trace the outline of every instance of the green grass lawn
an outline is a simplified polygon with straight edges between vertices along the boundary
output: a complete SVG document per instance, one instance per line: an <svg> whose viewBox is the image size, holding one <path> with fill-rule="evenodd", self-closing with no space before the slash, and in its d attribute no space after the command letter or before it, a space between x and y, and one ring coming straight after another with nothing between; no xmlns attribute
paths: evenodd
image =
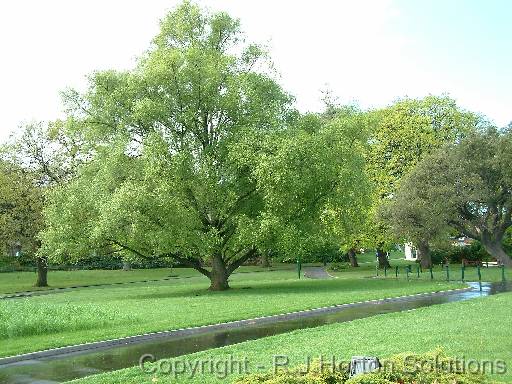
<svg viewBox="0 0 512 384"><path fill-rule="evenodd" d="M158 269L135 269L130 271L114 270L87 270L65 271L50 271L48 277L50 287L44 288L37 288L33 286L36 279L36 272L22 272L0 273L0 295L28 291L43 290L76 286L117 283L147 280L156 280L166 278L170 276L181 277L201 276L198 272L189 268L160 268ZM375 254L372 250L357 256L361 267L340 272L329 272L339 278L348 278L363 277L375 275L375 269L376 263ZM405 266L412 265L412 273L408 276L412 279L416 278L416 262L403 260L403 252L393 251L390 254L390 262L393 268L387 271L389 277L395 277L394 267L399 265L399 278L406 279ZM482 280L487 281L497 281L501 279L501 271L497 268L482 268ZM256 266L245 266L238 269L236 273L267 271L270 269ZM296 270L296 265L290 264L274 263L270 270ZM450 278L454 280L461 280L460 265L451 265L450 270ZM465 274L465 281L478 280L475 267L467 267ZM434 279L439 280L446 280L445 271L439 266L434 267ZM421 279L431 279L427 270L421 274ZM383 277L384 272L380 270L378 276ZM512 280L512 274L507 271L507 275ZM312 265L322 266L320 262ZM311 264L304 264L305 268Z"/></svg>
<svg viewBox="0 0 512 384"><path fill-rule="evenodd" d="M316 358L321 355L328 359L335 355L338 361L346 360L355 355L362 355L384 357L403 352L427 352L441 346L448 355L460 358L486 360L502 359L507 363L508 371L505 375L495 376L495 380L512 382L512 329L510 325L510 309L512 305L512 292L491 297L487 297L464 302L446 304L404 312L376 316L351 322L328 325L312 329L301 330L180 357L176 359L190 362L207 360L226 361L232 356L236 360L243 360L246 356L250 372L266 371L271 368L274 355L288 355L290 366L296 366L304 363L307 357ZM129 384L169 382L178 383L224 383L232 381L233 377L219 379L212 375L199 375L192 379L188 377L180 376L175 380L173 376L143 373L139 367L127 369L73 381L77 384L109 384L118 383Z"/></svg>
<svg viewBox="0 0 512 384"><path fill-rule="evenodd" d="M38 288L34 287L36 276L36 272L20 272L0 273L0 293L3 294L27 291L44 290L54 288L60 288L81 285L100 284L104 284L133 281L160 279L174 275L186 276L185 275L195 274L195 271L188 269L179 269L161 268L159 269L137 270L126 271L118 270L87 270L65 271L49 271L48 278L50 287Z"/></svg>
<svg viewBox="0 0 512 384"><path fill-rule="evenodd" d="M0 357L49 348L145 333L242 319L344 303L459 287L461 284L438 281L406 281L402 280L359 278L369 271L358 270L352 274L354 278L347 278L352 272L346 272L343 279L319 280L297 280L295 270L280 270L271 272L238 273L232 276L232 290L221 292L207 292L209 281L201 276L176 280L81 289L30 298L0 301Z"/></svg>
<svg viewBox="0 0 512 384"><path fill-rule="evenodd" d="M156 269L134 269L129 271L117 270L84 270L62 271L49 271L48 276L49 287L38 288L33 286L36 279L36 272L20 272L0 273L0 295L4 294L28 291L45 290L56 288L64 288L68 287L98 284L107 284L147 280L154 280L166 278L170 276L177 277L201 276L198 272L190 268L160 268ZM260 271L264 271L268 268L245 266L238 269L237 273ZM294 265L276 264L270 269L293 269Z"/></svg>

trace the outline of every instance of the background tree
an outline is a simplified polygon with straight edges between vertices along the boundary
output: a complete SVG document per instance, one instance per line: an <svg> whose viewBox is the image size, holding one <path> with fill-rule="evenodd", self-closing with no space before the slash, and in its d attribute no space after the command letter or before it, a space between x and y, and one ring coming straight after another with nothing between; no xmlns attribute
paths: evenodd
<svg viewBox="0 0 512 384"><path fill-rule="evenodd" d="M0 251L3 252L14 248L19 253L35 255L39 247L40 243L37 236L43 225L42 211L43 199L41 188L34 184L34 176L13 164L0 160ZM47 261L41 257L36 257L37 275L35 286L40 287L47 286Z"/></svg>
<svg viewBox="0 0 512 384"><path fill-rule="evenodd" d="M325 124L312 117L300 117L291 107L291 99L274 80L266 62L263 50L255 45L243 46L238 21L223 13L207 14L186 1L163 20L160 33L135 70L126 72L105 71L92 74L88 91L82 95L70 90L66 95L72 125L86 138L94 155L72 180L55 188L46 215L49 224L43 234L44 250L57 259L81 257L92 249L108 246L122 254L145 258L168 257L197 270L209 278L211 290L227 290L229 275L244 263L266 249L270 240L291 255L306 252L310 241L324 235L329 229L326 219L345 214L358 195L357 181L361 179L363 159L354 149L361 135L356 125L342 121Z"/></svg>
<svg viewBox="0 0 512 384"><path fill-rule="evenodd" d="M49 187L64 182L72 177L78 166L89 158L90 154L86 149L83 141L78 132L70 131L71 121L64 121L58 120L50 123L31 123L20 128L19 133L12 136L8 142L1 147L0 152L1 158L26 170L33 176L35 183L42 187Z"/></svg>
<svg viewBox="0 0 512 384"><path fill-rule="evenodd" d="M425 193L423 189L424 181L420 178L427 175L419 175L414 169L411 173L404 177L396 193L393 197L381 205L379 215L382 220L388 222L393 234L395 238L401 239L405 242L411 242L415 244L417 248L417 260L423 268L430 268L432 265L432 260L430 252L431 244L444 236L446 241L450 230L445 219L445 213L442 211L443 207L438 204L432 205Z"/></svg>
<svg viewBox="0 0 512 384"><path fill-rule="evenodd" d="M395 206L396 214L410 219L402 224L409 234L418 233L419 237L438 232L445 225L450 225L462 234L480 241L489 254L505 265L512 266L512 261L509 255L504 251L502 241L507 230L512 224L512 173L510 165L512 161L512 134L509 130L503 132L490 128L485 131L471 133L458 144L445 147L426 158L417 166L408 179L409 191L398 194L398 200Z"/></svg>
<svg viewBox="0 0 512 384"><path fill-rule="evenodd" d="M45 228L41 220L34 218L40 216L44 203L45 191L70 179L79 164L86 161L89 155L85 149L79 134L68 130L69 122L56 121L48 124L42 123L32 123L20 128L19 133L12 136L8 142L0 147L0 160L9 165L10 173L23 175L23 189L13 189L13 193L21 193L19 206L25 207L26 214L17 217L23 217L28 220L33 215L34 226L13 222L14 228L4 230L14 233L17 227L26 226L38 231L29 231L23 235L23 246L27 248L27 253L34 255L34 259L37 266L38 276L36 286L47 286L48 257L39 251L40 241L36 239L39 231ZM33 194L26 195L29 188L33 188ZM34 238L28 242L29 234ZM37 192L37 199L33 196ZM18 214L16 210L11 214Z"/></svg>
<svg viewBox="0 0 512 384"><path fill-rule="evenodd" d="M367 161L367 171L373 186L373 205L367 227L366 236L377 250L379 266L383 267L388 264L385 251L390 249L396 241L389 225L386 221L379 221L379 213L381 204L394 195L399 187L402 179L427 155L438 148L448 143L455 143L482 124L482 119L473 113L462 110L456 104L454 100L446 96L428 96L421 99L414 99L406 98L398 101L386 108L369 112L370 140L366 157Z"/></svg>

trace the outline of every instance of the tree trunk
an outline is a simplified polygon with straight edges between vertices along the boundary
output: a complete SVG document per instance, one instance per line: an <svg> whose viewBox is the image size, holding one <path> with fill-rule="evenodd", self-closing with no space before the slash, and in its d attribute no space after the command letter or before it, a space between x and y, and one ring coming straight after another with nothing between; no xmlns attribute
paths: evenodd
<svg viewBox="0 0 512 384"><path fill-rule="evenodd" d="M381 269L387 268L391 268L390 264L388 260L386 252L381 248L377 248L376 253L377 251L378 264L378 268Z"/></svg>
<svg viewBox="0 0 512 384"><path fill-rule="evenodd" d="M212 268L210 274L210 279L211 283L209 289L209 290L214 291L222 291L226 290L230 288L228 282L229 274L225 263L221 255L215 255L212 259Z"/></svg>
<svg viewBox="0 0 512 384"><path fill-rule="evenodd" d="M350 263L352 267L359 267L357 260L356 253L354 249L353 248L348 251L348 255L350 262Z"/></svg>
<svg viewBox="0 0 512 384"><path fill-rule="evenodd" d="M263 252L261 256L261 266L265 268L271 267L270 266L270 260L269 255L265 252Z"/></svg>
<svg viewBox="0 0 512 384"><path fill-rule="evenodd" d="M498 239L492 239L488 236L482 236L481 242L484 247L489 254L496 259L499 263L504 265L508 267L512 267L512 260L508 254L504 251L502 244L502 238Z"/></svg>
<svg viewBox="0 0 512 384"><path fill-rule="evenodd" d="M48 286L47 279L48 265L47 258L45 257L37 257L36 259L37 271L37 280L35 284L36 287L46 287Z"/></svg>
<svg viewBox="0 0 512 384"><path fill-rule="evenodd" d="M418 243L417 250L417 259L419 262L422 268L427 269L431 267L432 266L432 262L430 248L428 242L424 241L422 241Z"/></svg>

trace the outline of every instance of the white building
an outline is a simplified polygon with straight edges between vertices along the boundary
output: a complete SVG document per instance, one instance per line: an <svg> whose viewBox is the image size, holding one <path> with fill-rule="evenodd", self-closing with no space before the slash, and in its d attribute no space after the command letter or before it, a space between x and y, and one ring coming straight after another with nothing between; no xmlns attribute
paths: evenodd
<svg viewBox="0 0 512 384"><path fill-rule="evenodd" d="M417 260L417 250L413 245L412 243L405 243L404 246L405 259L414 261Z"/></svg>

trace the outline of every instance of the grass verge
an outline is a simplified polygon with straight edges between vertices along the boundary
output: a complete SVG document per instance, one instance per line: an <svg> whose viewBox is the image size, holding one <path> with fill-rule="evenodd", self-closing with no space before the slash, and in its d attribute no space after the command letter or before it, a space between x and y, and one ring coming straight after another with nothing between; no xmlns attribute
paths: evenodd
<svg viewBox="0 0 512 384"><path fill-rule="evenodd" d="M121 337L144 333L217 323L352 302L460 287L462 284L431 281L399 281L392 279L370 279L352 278L324 280L297 280L294 271L274 271L276 272L242 273L233 275L231 284L234 289L223 292L208 292L208 280L204 277L150 283L91 288L31 298L0 301L0 312L4 328L13 330L20 326L18 316L8 316L9 313L18 313L19 303L29 306L30 324L22 327L23 331L18 333L11 331L0 332L0 356L4 356L69 345ZM69 326L59 327L59 318L65 314ZM112 314L112 321L104 321L105 314ZM83 307L92 314L85 317Z"/></svg>
<svg viewBox="0 0 512 384"><path fill-rule="evenodd" d="M512 381L512 330L510 326L510 309L512 305L512 292L463 302L445 304L410 311L390 314L298 331L180 357L170 361L180 360L182 364L193 364L198 361L228 361L232 359L241 361L246 358L248 362L248 371L252 373L271 369L274 355L286 356L291 367L305 363L307 357L318 358L321 354L327 361L334 356L338 362L346 360L355 355L386 357L402 352L424 353L440 347L449 355L459 358L485 360L504 360L509 368L505 374L499 376L494 375L493 379L506 382ZM125 384L156 383L205 383L209 384L231 382L236 376L221 377L222 368L214 374L200 374L190 378L190 369L180 375L151 374L145 373L138 367L126 369L73 381L76 384L110 384L121 383Z"/></svg>

